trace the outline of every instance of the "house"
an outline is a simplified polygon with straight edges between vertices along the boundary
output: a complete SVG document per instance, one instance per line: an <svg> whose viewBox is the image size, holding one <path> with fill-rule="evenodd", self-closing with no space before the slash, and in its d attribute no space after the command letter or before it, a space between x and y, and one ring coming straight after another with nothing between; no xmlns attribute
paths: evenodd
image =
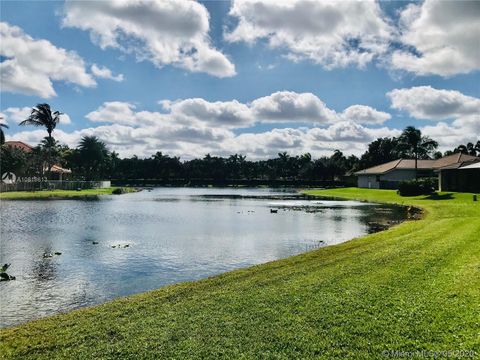
<svg viewBox="0 0 480 360"><path fill-rule="evenodd" d="M52 179L50 180L60 180L60 181L64 180L65 175L71 174L73 172L69 169L63 168L61 166L54 164L51 168L50 170L52 174Z"/></svg>
<svg viewBox="0 0 480 360"><path fill-rule="evenodd" d="M480 192L480 159L477 160L469 161L440 168L438 172L439 180L439 191L451 191L474 192Z"/></svg>
<svg viewBox="0 0 480 360"><path fill-rule="evenodd" d="M13 148L25 151L27 153L32 151L33 149L33 147L23 142L19 141L6 141L4 144L4 146Z"/></svg>
<svg viewBox="0 0 480 360"><path fill-rule="evenodd" d="M71 170L63 168L57 164L53 164L50 170L52 174L52 180L62 180L65 175L71 174ZM21 141L6 141L3 146L4 146L21 150L27 153L33 152L33 147ZM6 174L9 175L5 177L5 181L2 176L2 182L9 182L8 178L12 178L11 174ZM44 170L47 171L47 165Z"/></svg>
<svg viewBox="0 0 480 360"><path fill-rule="evenodd" d="M400 159L389 162L356 172L358 187L364 188L381 189L396 189L401 181L411 180L417 177L434 177L438 176L439 169L447 168L450 166L459 167L463 164L469 162L480 161L480 158L473 156L459 153L433 160L417 160L417 174L415 174L415 159Z"/></svg>

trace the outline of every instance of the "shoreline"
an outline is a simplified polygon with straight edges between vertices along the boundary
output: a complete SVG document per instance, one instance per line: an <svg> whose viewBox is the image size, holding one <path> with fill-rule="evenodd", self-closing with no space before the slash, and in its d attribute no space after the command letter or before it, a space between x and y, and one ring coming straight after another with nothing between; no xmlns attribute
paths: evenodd
<svg viewBox="0 0 480 360"><path fill-rule="evenodd" d="M0 201L35 200L97 200L103 195L112 195L116 189L123 189L124 193L136 192L137 190L133 188L112 187L108 188L89 189L75 190L50 190L26 191L4 192L0 193Z"/></svg>
<svg viewBox="0 0 480 360"><path fill-rule="evenodd" d="M471 201L471 194L452 193L442 194L440 200L429 199L425 196L402 198L390 191L347 188L341 189L305 191L312 195L407 205L424 208L424 217L418 221L407 221L383 231L273 262L237 270L194 282L182 283L45 318L0 330L0 345L4 354L14 357L52 357L69 350L79 356L98 355L108 357L110 347L139 356L175 356L201 353L211 356L219 355L257 357L266 352L294 356L327 358L360 354L381 358L381 350L398 348L399 343L409 344L408 338L414 334L417 344L414 348L469 348L480 351L475 341L475 318L473 305L480 294L479 280L473 266L480 251L475 235L480 228L480 204ZM447 336L460 321L464 326L461 334L453 341ZM137 347L135 336L150 344L161 344L160 348ZM413 322L394 315L399 311L407 314L415 308ZM196 341L206 337L214 341L205 348ZM87 329L92 329L92 336L76 338L77 332L84 333ZM332 344L340 338L348 346L339 348ZM314 344L321 352L314 356L310 349ZM107 335L112 327L118 336ZM457 277L455 283L449 280L452 273ZM336 296L346 292L350 294L347 298ZM281 351L280 344L292 344ZM312 328L308 325L313 319L317 325ZM284 327L288 328L287 332L277 332ZM310 343L304 343L301 338L308 338ZM330 328L329 332L321 332L322 328ZM219 327L223 329L219 334L214 330ZM343 320L338 328L338 316ZM454 291L456 297L446 296ZM184 341L193 338L193 344ZM462 288L455 286L460 280ZM437 287L429 285L433 280Z"/></svg>

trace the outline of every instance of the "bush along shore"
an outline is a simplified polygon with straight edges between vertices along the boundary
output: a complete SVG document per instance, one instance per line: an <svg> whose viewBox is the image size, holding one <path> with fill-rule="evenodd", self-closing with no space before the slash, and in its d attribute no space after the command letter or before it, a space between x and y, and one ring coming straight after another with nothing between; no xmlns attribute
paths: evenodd
<svg viewBox="0 0 480 360"><path fill-rule="evenodd" d="M80 190L52 190L30 191L24 191L6 192L0 193L0 200L42 200L57 199L55 200L64 199L77 199L90 200L98 199L102 195L115 195L138 191L134 188L128 188L112 187L110 188L84 189Z"/></svg>
<svg viewBox="0 0 480 360"><path fill-rule="evenodd" d="M107 359L208 358L303 358L330 359L334 358L383 359L389 354L422 352L463 351L472 358L479 356L478 330L480 315L480 241L480 202L472 201L472 194L442 193L405 198L397 195L394 191L348 188L342 189L308 191L312 195L401 204L424 209L421 220L404 222L389 229L333 246L325 247L293 257L227 273L200 281L177 284L152 291L111 301L104 304L34 321L0 331L0 352L5 359L98 358Z"/></svg>

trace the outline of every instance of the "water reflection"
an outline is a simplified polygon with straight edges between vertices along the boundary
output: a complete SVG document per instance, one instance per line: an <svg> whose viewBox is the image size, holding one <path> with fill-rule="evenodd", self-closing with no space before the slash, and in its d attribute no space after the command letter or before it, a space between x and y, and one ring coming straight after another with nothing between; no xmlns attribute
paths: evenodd
<svg viewBox="0 0 480 360"><path fill-rule="evenodd" d="M12 263L9 273L17 277L16 281L0 282L0 326L7 326L86 305L96 304L116 297L144 291L177 282L202 278L237 268L274 260L327 245L339 243L370 232L378 221L389 222L403 219L404 211L400 208L350 201L305 200L293 191L276 191L268 189L216 189L160 188L152 191L106 197L99 201L28 201L2 202L0 207L1 223L0 263ZM44 253L62 252L62 254L44 258Z"/></svg>

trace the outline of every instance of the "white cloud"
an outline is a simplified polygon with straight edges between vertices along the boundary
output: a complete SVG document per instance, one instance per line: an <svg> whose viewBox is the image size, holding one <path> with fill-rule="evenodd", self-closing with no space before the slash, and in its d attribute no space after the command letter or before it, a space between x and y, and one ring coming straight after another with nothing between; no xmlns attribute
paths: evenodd
<svg viewBox="0 0 480 360"><path fill-rule="evenodd" d="M305 146L306 134L305 130L286 128L282 129L275 129L260 133L247 133L241 134L223 143L222 146L224 154L235 153L248 154L246 155L251 159L274 157L279 151L288 151L289 153L300 152Z"/></svg>
<svg viewBox="0 0 480 360"><path fill-rule="evenodd" d="M156 1L134 0L130 1L119 0L115 1L65 1L63 25L67 27L74 27L90 32L91 39L103 49L109 47L116 48L126 53L134 53L138 60L147 60L159 67L170 64L194 72L204 72L219 77L227 77L235 75L235 67L224 54L212 47L208 34L209 30L209 14L204 5L191 1L178 1L170 0Z"/></svg>
<svg viewBox="0 0 480 360"><path fill-rule="evenodd" d="M187 99L177 102L164 102L164 106L170 105L171 112L167 114L158 112L144 111L137 111L134 104L126 102L106 102L96 110L89 113L85 117L94 122L103 122L108 124L93 128L81 130L82 136L86 134L94 134L103 140L114 150L123 155L149 156L160 148L165 152L169 151L171 154L192 157L210 149L217 148L219 143L235 135L225 127L231 127L231 124L206 124L207 119L197 118L187 111L195 107L190 108ZM221 114L217 120L208 118L208 121L222 120ZM195 115L208 116L199 111ZM185 110L186 114L181 113L180 109ZM213 106L215 103L204 102Z"/></svg>
<svg viewBox="0 0 480 360"><path fill-rule="evenodd" d="M401 42L416 49L417 54L403 50L395 51L392 56L392 64L394 68L408 71L420 75L431 75L450 76L469 72L480 69L480 58L479 54L480 48L478 39L480 31L480 3L476 1L442 1L426 0L421 4L410 4L401 12Z"/></svg>
<svg viewBox="0 0 480 360"><path fill-rule="evenodd" d="M26 119L30 116L32 108L30 107L25 107L21 108L17 107L10 107L8 108L3 110L4 115L3 115L5 119L10 120L11 120L17 124ZM63 114L60 116L60 120L59 124L61 125L66 124L70 124L71 123L71 119L68 114Z"/></svg>
<svg viewBox="0 0 480 360"><path fill-rule="evenodd" d="M93 122L104 123L99 126L75 131L70 133L55 131L55 137L71 146L76 146L81 136L95 135L107 143L109 147L124 156L136 155L141 156L149 156L159 150L169 154L189 158L199 157L207 153L223 156L234 153L246 154L253 159L275 156L279 151L287 151L293 154L310 152L315 156L325 155L338 148L348 153L360 153L365 150L365 145L377 137L398 135L398 130L386 128L368 128L360 123L378 124L389 115L366 106L355 105L338 114L329 108L314 94L282 91L243 104L236 100L211 102L198 98L173 101L167 100L160 101L164 112L139 110L134 103L114 101L105 103L85 116ZM298 128L281 128L258 133L251 127L258 122L276 123L285 121L323 125L328 127ZM43 132L22 132L13 137L27 141L36 141L44 136ZM235 134L232 129L247 128L240 134Z"/></svg>
<svg viewBox="0 0 480 360"><path fill-rule="evenodd" d="M6 134L6 140L9 141L13 140L17 141L21 141L34 146L43 140L47 135L46 129L38 129L32 130L26 130L22 131L12 134ZM57 128L51 135L57 140L72 147L76 147L81 137L80 135L80 131L76 131L69 133Z"/></svg>
<svg viewBox="0 0 480 360"><path fill-rule="evenodd" d="M385 112L379 111L371 107L363 105L353 105L344 110L341 114L341 118L347 121L352 121L359 124L371 124L373 125L378 124L382 124L391 118L391 115Z"/></svg>
<svg viewBox="0 0 480 360"><path fill-rule="evenodd" d="M300 93L285 91L281 91L255 100L250 104L253 114L258 121L263 122L301 122L319 124L329 124L341 121L350 121L359 124L366 124L377 125L383 123L391 118L390 114L380 111L368 106L362 105L353 105L339 113L332 109L328 108L322 100L312 93Z"/></svg>
<svg viewBox="0 0 480 360"><path fill-rule="evenodd" d="M262 97L255 100L251 103L252 111L258 120L266 122L289 122L294 121L320 123L329 123L335 121L336 116L335 112L327 107L324 102L320 100L317 96L311 93L298 93L285 91L276 92L268 96Z"/></svg>
<svg viewBox="0 0 480 360"><path fill-rule="evenodd" d="M72 123L71 119L69 115L65 113L64 112L61 116L60 114L60 119L59 124L61 125L70 124Z"/></svg>
<svg viewBox="0 0 480 360"><path fill-rule="evenodd" d="M478 117L466 117L457 119L450 124L443 122L439 122L432 126L425 126L420 128L423 134L429 136L438 142L440 151L452 150L462 144L466 144L469 142L475 143L479 140L480 128L480 119Z"/></svg>
<svg viewBox="0 0 480 360"><path fill-rule="evenodd" d="M228 14L238 21L235 26L224 34L225 39L231 42L244 42L252 44L260 40L266 41L269 47L286 51L285 57L294 61L310 60L328 69L350 66L364 67L376 58L394 70L403 70L423 76L431 75L450 76L466 73L480 69L480 63L478 35L480 31L480 6L478 1L446 1L426 0L422 3L409 4L401 10L398 26L393 26L392 20L387 18L382 12L378 3L374 1L341 1L299 0L284 1L268 0L235 0Z"/></svg>
<svg viewBox="0 0 480 360"><path fill-rule="evenodd" d="M331 123L339 119L334 110L329 109L318 97L310 93L299 93L283 91L274 93L268 96L256 99L250 103L242 103L237 100L210 102L200 98L195 98L172 101L168 100L162 100L158 102L166 112L165 113L144 111L136 112L134 104L123 102L106 102L96 110L86 115L89 120L96 122L104 122L140 126L147 123L152 124L159 121L176 125L189 125L225 128L243 128L251 126L258 122L274 122Z"/></svg>
<svg viewBox="0 0 480 360"><path fill-rule="evenodd" d="M74 52L57 47L48 41L43 39L37 40L24 33L22 29L4 22L0 22L0 38L1 42L0 55L6 58L0 65L0 78L2 85L2 91L25 94L48 98L56 95L53 85L53 81L63 81L86 87L94 87L96 83L92 76L86 72L84 60Z"/></svg>
<svg viewBox="0 0 480 360"><path fill-rule="evenodd" d="M95 64L94 63L91 67L92 74L99 78L103 78L112 80L117 82L121 82L125 79L124 78L123 74L113 75L112 71L109 69L105 67L100 67Z"/></svg>
<svg viewBox="0 0 480 360"><path fill-rule="evenodd" d="M420 127L421 132L439 142L439 150L444 151L453 149L459 145L469 142L476 142L480 133L480 99L462 94L461 92L453 90L436 89L429 86L422 86L409 88L393 90L386 94L392 100L392 108L405 111L412 117L417 119L438 121L435 125L431 125Z"/></svg>
<svg viewBox="0 0 480 360"><path fill-rule="evenodd" d="M17 107L9 107L9 108L2 110L6 119L11 120L16 123L18 123L28 118L31 112L32 108L30 107L25 107L21 108Z"/></svg>
<svg viewBox="0 0 480 360"><path fill-rule="evenodd" d="M386 94L392 100L392 108L407 111L410 116L420 119L431 120L445 120L467 116L475 116L480 122L480 99L464 95L461 92L453 90L442 90L433 88L429 86L416 87L393 90Z"/></svg>
<svg viewBox="0 0 480 360"><path fill-rule="evenodd" d="M388 50L389 42L392 36L393 29L385 19L378 4L373 1L323 1L301 0L282 1L268 0L235 0L228 14L238 20L238 25L231 31L225 33L225 37L228 41L253 43L260 39L266 39L271 48L287 49L287 57L295 61L307 59L323 66L328 69L352 65L362 67L378 56L383 54Z"/></svg>
<svg viewBox="0 0 480 360"><path fill-rule="evenodd" d="M249 159L259 159L273 157L279 152L286 151L293 155L309 152L314 156L330 155L334 149L339 149L348 154L354 153L358 155L364 152L368 143L378 137L399 135L400 130L386 128L372 129L353 123L339 123L326 128L281 128L258 133L249 132L236 135L227 129L202 126L173 125L168 123L157 123L159 124L136 127L118 124L109 124L75 131L68 133L57 128L53 135L58 140L72 147L77 147L81 136L94 135L105 141L109 148L118 152L122 156L149 156L158 151L181 157L185 159L201 157L207 153L224 156L235 153L246 154ZM31 144L36 144L46 135L45 130L24 131L14 134L7 134L7 139L21 140Z"/></svg>
<svg viewBox="0 0 480 360"><path fill-rule="evenodd" d="M96 110L91 112L86 115L86 118L94 122L104 122L120 124L132 125L136 125L136 114L134 113L135 105L131 104L132 103L113 101L115 102L106 102Z"/></svg>
<svg viewBox="0 0 480 360"><path fill-rule="evenodd" d="M291 128L274 129L269 131L258 133L244 133L225 141L222 145L224 154L238 153L247 154L250 159L263 159L269 157L275 157L278 152L288 151L291 154L296 155L308 152L315 156L331 155L333 150L338 149L348 154L354 154L358 155L362 153L366 150L366 144L379 137L390 136L397 136L402 132L399 130L386 128L374 129L366 128L361 125L350 122L341 122L325 128L314 127L310 129L302 128L295 129Z"/></svg>
<svg viewBox="0 0 480 360"><path fill-rule="evenodd" d="M340 141L344 142L368 143L379 137L388 136L393 136L400 133L398 130L393 130L386 128L373 129L365 127L352 121L342 121L325 128L313 128L310 132L315 141L332 141L336 142Z"/></svg>
<svg viewBox="0 0 480 360"><path fill-rule="evenodd" d="M479 113L474 115L460 117L452 122L453 126L459 129L472 138L478 138L475 140L480 140L480 117Z"/></svg>
<svg viewBox="0 0 480 360"><path fill-rule="evenodd" d="M194 121L204 122L210 126L215 126L231 128L236 128L247 127L254 124L254 120L249 107L235 100L222 102L209 102L200 98L194 98L192 99L180 100L173 102L165 101L160 102L164 108L169 110L171 116L175 118L176 122L181 123L188 123Z"/></svg>

